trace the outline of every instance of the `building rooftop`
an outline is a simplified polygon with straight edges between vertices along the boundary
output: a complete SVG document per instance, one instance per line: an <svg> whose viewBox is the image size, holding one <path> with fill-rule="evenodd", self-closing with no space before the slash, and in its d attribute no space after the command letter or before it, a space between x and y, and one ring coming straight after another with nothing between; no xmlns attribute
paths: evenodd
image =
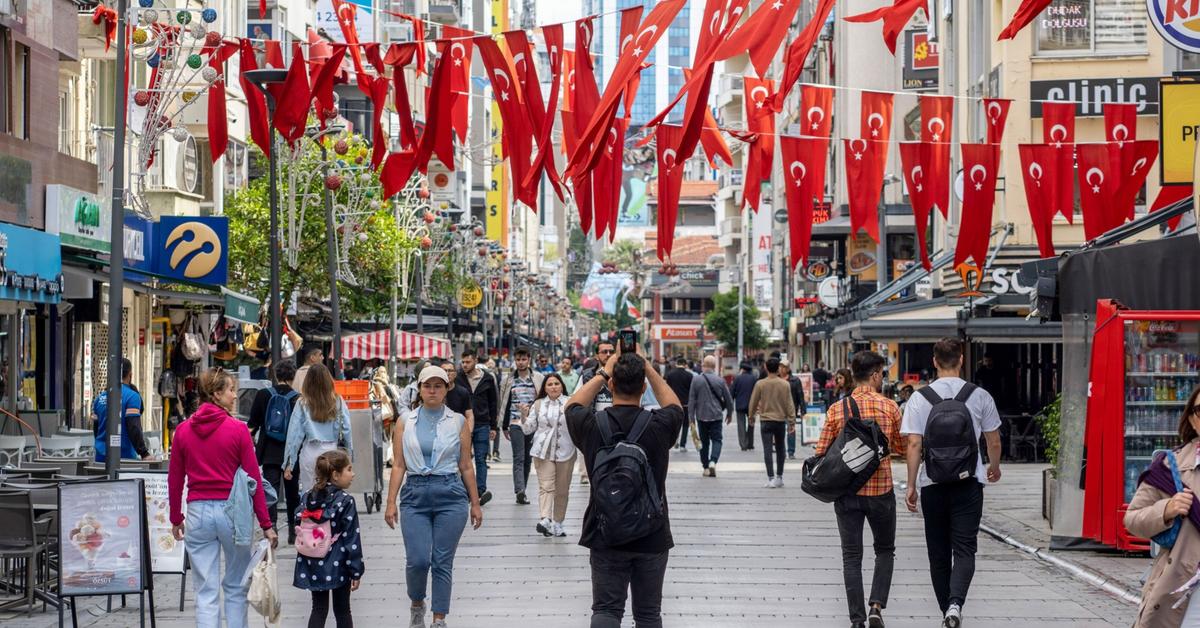
<svg viewBox="0 0 1200 628"><path fill-rule="evenodd" d="M718 188L718 183L714 181L685 181L682 182L680 197L680 201L691 200L710 200L717 194ZM657 179L653 179L647 185L647 192L649 197L653 199L657 198Z"/></svg>
<svg viewBox="0 0 1200 628"><path fill-rule="evenodd" d="M715 235L677 235L674 240L672 255L672 261L679 266L703 266L707 264L710 258L716 255L723 255L723 250L720 246ZM657 248L657 234L649 231L645 236L645 249L650 252L652 262L658 262L653 257L653 253Z"/></svg>

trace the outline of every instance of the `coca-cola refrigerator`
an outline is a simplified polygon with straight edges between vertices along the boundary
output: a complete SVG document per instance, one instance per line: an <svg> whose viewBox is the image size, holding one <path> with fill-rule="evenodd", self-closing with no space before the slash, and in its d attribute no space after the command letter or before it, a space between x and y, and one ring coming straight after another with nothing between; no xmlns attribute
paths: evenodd
<svg viewBox="0 0 1200 628"><path fill-rule="evenodd" d="M1092 347L1085 437L1084 504L1082 536L1125 551L1149 550L1149 541L1130 535L1123 525L1124 514L1137 486L1138 476L1147 468L1155 451L1178 446L1178 425L1187 398L1200 381L1200 311L1130 311L1111 299L1097 301L1097 315Z"/></svg>

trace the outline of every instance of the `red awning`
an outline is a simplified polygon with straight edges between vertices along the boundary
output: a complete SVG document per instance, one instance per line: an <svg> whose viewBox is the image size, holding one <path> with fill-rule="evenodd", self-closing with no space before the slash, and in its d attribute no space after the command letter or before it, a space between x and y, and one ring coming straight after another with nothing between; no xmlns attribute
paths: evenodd
<svg viewBox="0 0 1200 628"><path fill-rule="evenodd" d="M402 331L398 331L397 358L402 360L427 359L433 357L452 358L450 343L446 340ZM346 336L342 340L342 349L343 359L389 359L389 329Z"/></svg>

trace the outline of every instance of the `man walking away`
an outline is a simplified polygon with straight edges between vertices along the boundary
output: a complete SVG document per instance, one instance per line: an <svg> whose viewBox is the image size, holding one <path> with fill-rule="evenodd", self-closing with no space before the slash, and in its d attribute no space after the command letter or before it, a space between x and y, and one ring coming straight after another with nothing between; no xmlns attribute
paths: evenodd
<svg viewBox="0 0 1200 628"><path fill-rule="evenodd" d="M589 548L593 594L591 628L620 628L627 597L632 588L632 609L637 628L661 628L662 591L669 551L673 546L665 488L670 451L685 419L679 400L660 374L636 352L612 356L567 402L566 414L569 434L583 454L585 467L593 479L592 492L584 517L580 545ZM653 484L642 489L641 498L649 497L658 507L660 522L643 535L630 539L633 529L646 525L645 519L609 518L613 513L598 514L598 492L604 488L615 464L617 472L640 470L653 476ZM612 386L613 404L607 411L597 412L589 408L605 384ZM638 405L648 381L662 408L646 412ZM596 475L597 454L609 461L600 475ZM622 538L624 542L612 545L607 539ZM608 446L624 440L620 447ZM622 451L628 453L611 462ZM611 503L606 494L605 503Z"/></svg>
<svg viewBox="0 0 1200 628"><path fill-rule="evenodd" d="M288 544L295 543L296 510L300 504L299 473L293 469L292 479L284 479L283 468L285 445L290 418L300 394L292 386L297 369L291 360L284 360L274 370L276 384L258 391L252 403L247 426L252 436L257 438L255 450L257 459L262 469L263 480L274 487L277 495L282 493L286 505L287 533ZM277 522L278 500L268 508L268 514L273 524Z"/></svg>
<svg viewBox="0 0 1200 628"><path fill-rule="evenodd" d="M790 365L787 361L781 361L781 377L789 383L791 394L796 410L797 420L800 421L805 413L807 406L800 378L793 374ZM795 459L795 454L797 443L797 436L794 430L787 435L787 455L788 459Z"/></svg>
<svg viewBox="0 0 1200 628"><path fill-rule="evenodd" d="M688 366L687 359L682 356L675 358L674 367L668 370L665 377L667 383L683 404L683 409L686 417L691 421L691 416L688 405L691 385L696 375ZM678 448L680 452L686 451L686 446L689 429L688 421L685 421L679 437Z"/></svg>
<svg viewBox="0 0 1200 628"><path fill-rule="evenodd" d="M962 610L974 574L978 535L983 507L983 482L998 482L1001 476L1000 464L1001 440L998 432L1001 422L995 403L989 392L966 382L960 376L963 360L963 342L956 338L943 338L934 345L934 364L939 378L920 390L906 403L900 432L908 438L907 451L908 483L906 502L908 510L916 513L919 488L933 588L947 628L959 628ZM985 468L977 446L981 434L986 439L989 465ZM965 450L964 456L953 454Z"/></svg>
<svg viewBox="0 0 1200 628"><path fill-rule="evenodd" d="M527 437L523 431L522 424L541 388L545 375L531 368L529 351L522 348L515 352L515 366L513 372L506 378L500 394L500 407L504 417L502 426L505 438L511 442L513 457L513 479L516 504L529 505L526 490L532 463L531 455L532 437Z"/></svg>
<svg viewBox="0 0 1200 628"><path fill-rule="evenodd" d="M886 607L893 571L895 553L896 507L891 467L886 458L857 494L840 497L834 504L841 540L844 580L852 628L884 628L882 610ZM901 413L897 405L881 394L885 361L877 352L861 351L855 354L850 364L856 386L849 399L838 402L829 408L826 421L815 450L817 455L824 455L843 429L847 415L853 415L852 402L863 420L876 422L888 440L891 452L898 454L904 447L900 434ZM875 555L875 563L869 601L869 613L864 604L862 569L864 520L870 525Z"/></svg>
<svg viewBox="0 0 1200 628"><path fill-rule="evenodd" d="M737 427L739 446L742 451L754 450L754 437L752 425L748 425L748 410L751 396L758 380L749 362L742 362L740 366L741 372L733 381L731 393L735 400L735 408L737 416Z"/></svg>
<svg viewBox="0 0 1200 628"><path fill-rule="evenodd" d="M785 432L794 433L796 411L789 384L779 376L781 361L777 358L769 358L764 365L768 376L756 383L753 389L748 409L748 429L752 431L755 419L761 419L761 433L764 457L768 478L765 488L783 488L782 478L785 461ZM773 452L775 456L774 466L772 456Z"/></svg>
<svg viewBox="0 0 1200 628"><path fill-rule="evenodd" d="M710 355L703 358L703 372L693 378L689 391L687 409L690 414L689 419L695 422L701 443L700 456L704 477L716 477L716 464L720 457L723 441L723 417L726 425L732 421L734 401L723 380L716 375L717 358Z"/></svg>
<svg viewBox="0 0 1200 628"><path fill-rule="evenodd" d="M478 359L474 350L465 350L462 355L462 375L465 379L465 383L471 392L471 403L474 416L474 426L472 434L473 453L475 460L477 482L480 498L480 506L488 503L492 498L491 492L487 490L487 461L490 441L498 433L498 387L492 375L478 367Z"/></svg>

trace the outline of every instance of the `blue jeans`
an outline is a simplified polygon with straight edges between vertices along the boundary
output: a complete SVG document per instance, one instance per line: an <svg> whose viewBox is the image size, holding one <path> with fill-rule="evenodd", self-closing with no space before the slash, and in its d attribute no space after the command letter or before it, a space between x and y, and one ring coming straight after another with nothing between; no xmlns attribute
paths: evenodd
<svg viewBox="0 0 1200 628"><path fill-rule="evenodd" d="M719 460L723 443L723 424L721 419L711 421L697 421L696 425L698 429L701 444L700 457L703 468L708 468L710 460L715 465Z"/></svg>
<svg viewBox="0 0 1200 628"><path fill-rule="evenodd" d="M525 492L532 466L533 460L530 453L534 436L526 436L520 424L512 424L509 429L513 458L513 472L514 494Z"/></svg>
<svg viewBox="0 0 1200 628"><path fill-rule="evenodd" d="M431 612L439 614L449 614L454 556L468 518L468 495L460 475L409 475L401 490L399 508L406 555L406 578L408 595L411 601L420 602L425 600L430 570L433 579Z"/></svg>
<svg viewBox="0 0 1200 628"><path fill-rule="evenodd" d="M490 443L490 425L478 425L473 429L472 436L472 444L476 470L476 478L478 491L480 495L487 491L487 461Z"/></svg>
<svg viewBox="0 0 1200 628"><path fill-rule="evenodd" d="M221 624L221 606L220 593L224 592L224 616L228 628L244 628L248 625L247 587L241 584L251 557L251 546L237 546L234 542L233 524L224 511L224 499L188 502L185 526L185 546L190 559L196 598L196 624L198 628L218 628ZM219 567L224 553L225 571L223 579Z"/></svg>
<svg viewBox="0 0 1200 628"><path fill-rule="evenodd" d="M789 457L794 456L796 450L797 442L796 433L789 433L786 438L786 443L787 453ZM798 421L797 430L798 432L803 426Z"/></svg>

